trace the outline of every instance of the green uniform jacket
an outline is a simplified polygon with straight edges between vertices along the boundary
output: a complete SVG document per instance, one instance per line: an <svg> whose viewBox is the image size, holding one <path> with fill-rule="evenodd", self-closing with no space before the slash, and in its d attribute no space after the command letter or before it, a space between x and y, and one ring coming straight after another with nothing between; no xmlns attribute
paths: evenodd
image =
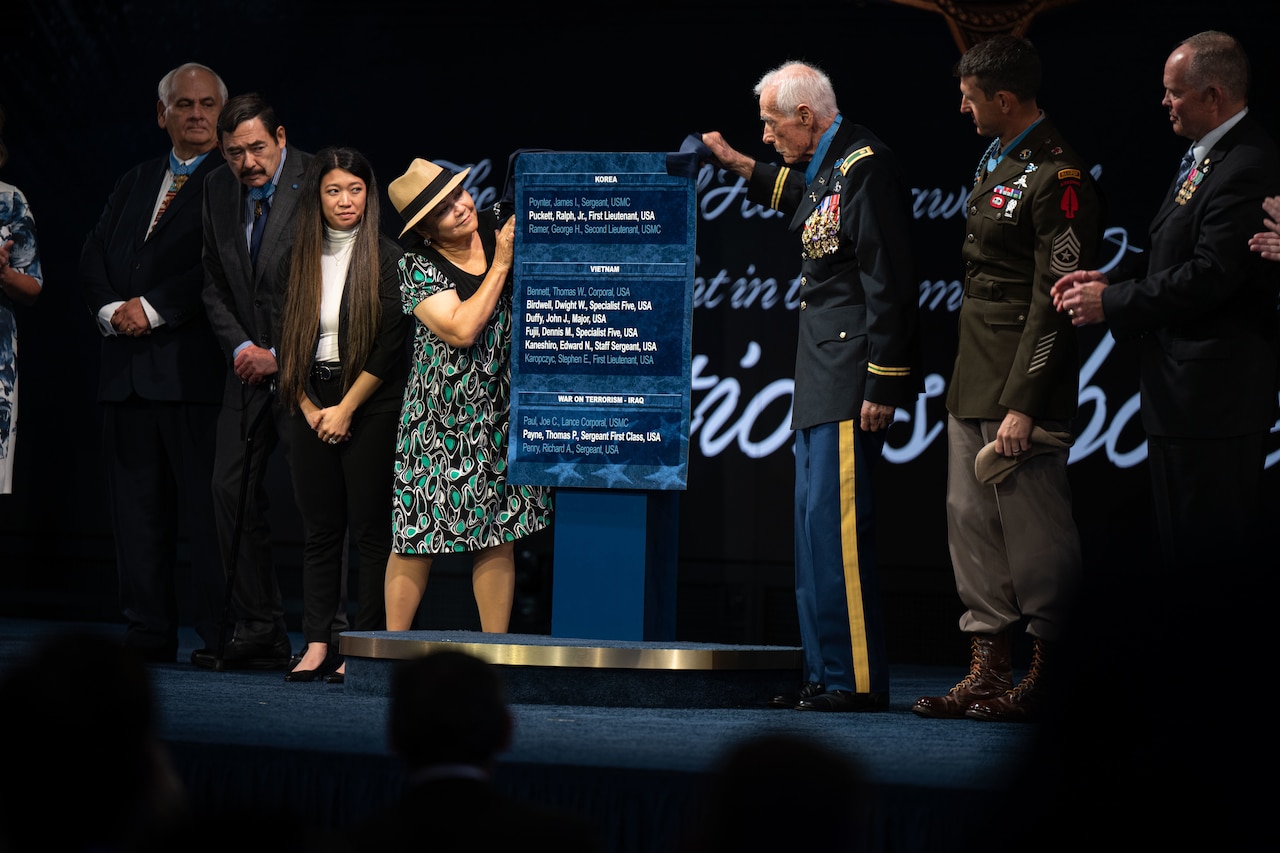
<svg viewBox="0 0 1280 853"><path fill-rule="evenodd" d="M947 411L959 418L1001 420L1010 408L1040 420L1071 420L1078 406L1079 346L1069 316L1054 309L1049 288L1064 274L1093 263L1102 237L1103 205L1088 169L1045 117L987 174L985 154L976 174L974 188L966 203L966 232L962 252L965 263L965 292L960 311L958 351L947 397Z"/></svg>

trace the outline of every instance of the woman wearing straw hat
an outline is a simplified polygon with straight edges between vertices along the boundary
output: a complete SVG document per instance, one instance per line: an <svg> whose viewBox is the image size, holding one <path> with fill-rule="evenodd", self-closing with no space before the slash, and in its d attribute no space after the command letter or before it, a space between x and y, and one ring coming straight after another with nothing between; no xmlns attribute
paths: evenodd
<svg viewBox="0 0 1280 853"><path fill-rule="evenodd" d="M507 632L515 588L514 542L548 526L551 516L550 488L506 483L512 301L508 280L513 264L514 220L499 229L492 210L478 211L463 183L470 169L455 173L424 159L415 159L406 173L390 184L389 198L406 223L401 238L412 231L415 236L399 269L403 308L417 318L413 363L405 390L398 435L393 508L393 544L385 575L387 630L409 630L424 593L433 554L472 552L473 588L483 632Z"/></svg>

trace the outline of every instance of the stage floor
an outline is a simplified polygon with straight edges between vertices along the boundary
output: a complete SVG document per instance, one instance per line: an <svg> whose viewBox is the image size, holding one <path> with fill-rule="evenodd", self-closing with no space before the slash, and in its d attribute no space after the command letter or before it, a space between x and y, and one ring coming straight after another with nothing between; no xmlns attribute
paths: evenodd
<svg viewBox="0 0 1280 853"><path fill-rule="evenodd" d="M954 670L909 666L891 669L891 705L887 711L862 714L828 714L750 707L708 708L602 706L586 704L512 703L516 725L513 746L501 759L497 778L511 791L556 804L571 804L599 823L614 852L670 850L696 785L728 747L743 739L767 733L786 733L810 738L852 758L881 798L879 837L886 839L906 833L913 841L886 842L886 850L943 849L970 825L977 833L981 816L974 806L1011 783L1036 733L1033 726L919 719L908 710L918 695L945 693L962 674L962 660ZM345 685L284 682L281 672L209 671L178 663L150 666L161 732L194 799L211 808L234 808L267 800L321 826L341 829L389 801L398 791L400 768L386 745L387 697ZM18 659L30 645L56 631L89 630L119 635L120 626L0 619L0 668ZM197 638L185 634L179 660L187 660Z"/></svg>

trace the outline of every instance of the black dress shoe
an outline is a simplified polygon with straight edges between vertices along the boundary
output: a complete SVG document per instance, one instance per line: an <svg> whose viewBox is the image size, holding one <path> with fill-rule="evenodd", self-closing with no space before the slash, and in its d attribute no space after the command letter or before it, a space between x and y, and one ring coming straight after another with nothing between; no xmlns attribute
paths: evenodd
<svg viewBox="0 0 1280 853"><path fill-rule="evenodd" d="M803 699L795 706L797 710L832 712L851 712L884 710L888 707L889 701L888 693L858 693L841 690L834 690Z"/></svg>
<svg viewBox="0 0 1280 853"><path fill-rule="evenodd" d="M809 681L803 684L797 692L777 695L767 701L766 706L770 708L785 709L795 709L801 701L824 693L825 689L823 684Z"/></svg>
<svg viewBox="0 0 1280 853"><path fill-rule="evenodd" d="M284 676L284 681L294 683L311 682L322 676L321 672L315 669L307 670L300 670L294 669L286 672Z"/></svg>
<svg viewBox="0 0 1280 853"><path fill-rule="evenodd" d="M342 656L330 651L317 669L304 670L292 669L285 674L284 678L285 682L310 682L322 677L327 681L329 676L342 664L343 660ZM301 661L301 656L295 656L297 662Z"/></svg>
<svg viewBox="0 0 1280 853"><path fill-rule="evenodd" d="M283 636L273 641L261 642L252 642L234 638L227 643L220 660L217 649L206 648L197 650L192 653L191 660L194 665L208 669L282 669L287 667L291 654L291 647L287 636Z"/></svg>

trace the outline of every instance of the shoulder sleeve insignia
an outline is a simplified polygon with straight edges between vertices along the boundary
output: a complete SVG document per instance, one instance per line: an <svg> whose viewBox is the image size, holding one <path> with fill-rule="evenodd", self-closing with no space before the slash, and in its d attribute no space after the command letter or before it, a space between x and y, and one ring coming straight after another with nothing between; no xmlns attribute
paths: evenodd
<svg viewBox="0 0 1280 853"><path fill-rule="evenodd" d="M871 156L875 153L870 146L866 146L852 152L842 161L838 167L842 175L847 175L848 170L859 160L865 157Z"/></svg>

